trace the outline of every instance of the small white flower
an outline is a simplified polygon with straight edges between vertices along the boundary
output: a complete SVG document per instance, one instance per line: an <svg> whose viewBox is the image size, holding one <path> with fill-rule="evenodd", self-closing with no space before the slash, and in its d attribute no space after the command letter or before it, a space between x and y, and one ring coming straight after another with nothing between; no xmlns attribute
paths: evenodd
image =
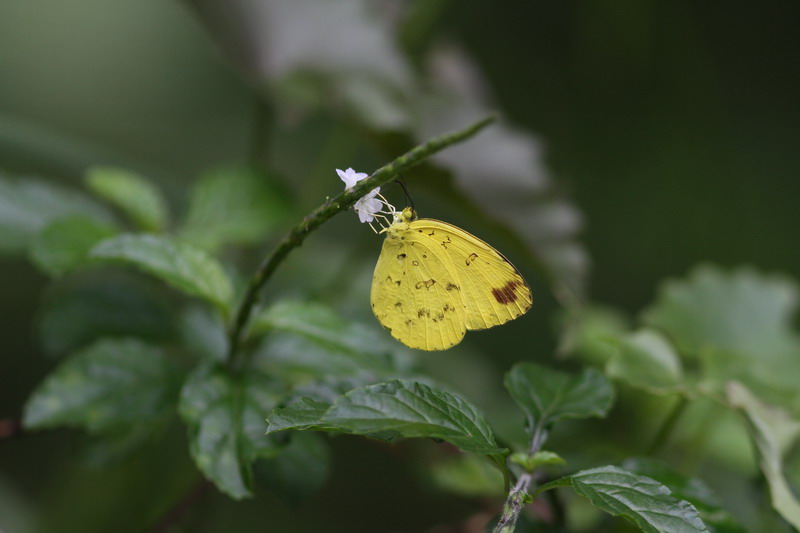
<svg viewBox="0 0 800 533"><path fill-rule="evenodd" d="M357 182L362 180L368 177L368 174L355 172L352 168L349 168L345 171L338 169L335 170L341 179L345 184L345 189L349 189L353 187Z"/></svg>
<svg viewBox="0 0 800 533"><path fill-rule="evenodd" d="M359 218L362 223L374 221L374 215L381 210L383 206L383 201L374 197L380 193L380 187L374 189L366 195L361 198L355 203L354 208L358 214Z"/></svg>

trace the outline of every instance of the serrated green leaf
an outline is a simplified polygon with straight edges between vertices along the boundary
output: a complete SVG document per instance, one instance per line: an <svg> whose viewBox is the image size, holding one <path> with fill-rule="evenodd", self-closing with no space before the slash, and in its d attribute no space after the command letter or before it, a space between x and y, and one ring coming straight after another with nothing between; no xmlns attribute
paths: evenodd
<svg viewBox="0 0 800 533"><path fill-rule="evenodd" d="M0 175L0 252L19 253L26 248L33 237L51 221L72 214L79 214L102 221L109 221L110 217L106 210L81 193L39 180L30 178L11 180Z"/></svg>
<svg viewBox="0 0 800 533"><path fill-rule="evenodd" d="M264 419L277 402L281 391L273 380L255 371L247 371L237 378L221 367L202 365L195 370L184 385L179 405L179 412L189 429L190 451L199 469L224 492L236 499L252 496L251 467L255 459L272 456L279 448L265 433Z"/></svg>
<svg viewBox="0 0 800 533"><path fill-rule="evenodd" d="M534 426L539 425L545 427L563 418L604 417L611 407L614 397L613 390L608 380L594 369L586 369L579 375L571 375L529 362L518 363L506 374L504 384L514 400L523 410L530 420L529 430L533 430Z"/></svg>
<svg viewBox="0 0 800 533"><path fill-rule="evenodd" d="M311 429L324 430L328 429L335 430L323 424L323 417L327 411L339 397L350 391L374 382L371 375L367 374L342 378L335 378L328 376L302 385L296 388L290 397L282 401L280 406L273 410L269 415L267 421L268 425L267 434L288 429L302 430Z"/></svg>
<svg viewBox="0 0 800 533"><path fill-rule="evenodd" d="M161 193L152 183L141 176L131 171L119 168L105 167L93 167L88 170L85 180L87 185L95 194L118 208L130 217L140 230L152 232L160 232L165 229L168 221L168 214L166 202Z"/></svg>
<svg viewBox="0 0 800 533"><path fill-rule="evenodd" d="M153 235L133 234L125 234L101 242L89 252L92 258L119 261L133 265L155 276L187 294L203 298L217 305L226 314L233 295L233 287L222 266L212 257L202 250L188 244Z"/></svg>
<svg viewBox="0 0 800 533"><path fill-rule="evenodd" d="M292 503L297 503L301 502L322 488L328 477L330 469L330 450L319 434L303 432L298 432L292 435L289 443L281 449L277 456L271 459L257 462L255 470L256 479L259 484L273 491L275 495Z"/></svg>
<svg viewBox="0 0 800 533"><path fill-rule="evenodd" d="M289 402L282 407L274 409L268 416L266 433L268 434L288 429L301 430L307 430L312 429L316 430L337 429L325 425L323 421L325 415L332 404L327 402L305 397L301 397Z"/></svg>
<svg viewBox="0 0 800 533"><path fill-rule="evenodd" d="M181 238L207 250L215 250L225 244L255 244L265 239L269 232L284 223L289 212L287 196L276 187L276 180L274 176L249 169L222 169L209 173L199 180L192 190L189 212L179 234Z"/></svg>
<svg viewBox="0 0 800 533"><path fill-rule="evenodd" d="M618 348L617 352L608 362L606 366L606 374L623 381L634 387L640 388L655 394L668 394L685 390L685 379L681 362L677 354L669 342L661 335L654 331L645 329L621 337L617 343Z"/></svg>
<svg viewBox="0 0 800 533"><path fill-rule="evenodd" d="M764 404L744 386L737 382L730 382L727 388L728 400L732 406L741 409L747 417L751 436L757 447L760 458L760 468L768 483L773 508L796 529L800 531L800 502L787 481L784 473L783 458L786 451L800 436L800 421L792 418L783 410Z"/></svg>
<svg viewBox="0 0 800 533"><path fill-rule="evenodd" d="M697 478L685 476L665 463L657 460L646 458L627 459L621 466L626 470L652 478L668 487L675 498L688 501L699 511L701 518L707 527L710 533L747 533L722 506L722 502L703 481Z"/></svg>
<svg viewBox="0 0 800 533"><path fill-rule="evenodd" d="M423 383L407 380L395 380L353 390L336 400L323 419L323 423L349 433L364 435L388 433L404 438L424 437L445 440L465 451L489 455L503 454L507 451L497 446L491 429L482 415L475 406L454 394L433 388Z"/></svg>
<svg viewBox="0 0 800 533"><path fill-rule="evenodd" d="M268 331L292 333L292 336L271 334L262 350L263 362L271 367L277 366L285 371L306 372L315 375L336 375L343 376L365 371L396 374L407 366L405 352L398 351L379 331L357 322L347 321L330 308L316 303L284 301L274 304L257 315L251 324L251 334L258 334Z"/></svg>
<svg viewBox="0 0 800 533"><path fill-rule="evenodd" d="M33 238L30 249L31 260L43 271L52 276L60 276L86 262L88 253L93 246L102 240L112 236L117 233L116 228L99 220L79 215L71 215L51 222Z"/></svg>
<svg viewBox="0 0 800 533"><path fill-rule="evenodd" d="M582 471L539 487L533 496L555 487L570 486L579 494L589 499L593 505L614 516L621 516L636 524L644 533L699 533L708 531L701 519L696 508L688 502L673 497L666 486L651 478L635 474L614 466L606 466Z"/></svg>
<svg viewBox="0 0 800 533"><path fill-rule="evenodd" d="M78 276L61 283L48 294L39 323L39 336L46 351L50 354L56 355L80 348L101 337L122 336L138 337L148 341L162 341L172 335L174 326L168 309L146 281L110 273L99 274L92 272L90 276Z"/></svg>
<svg viewBox="0 0 800 533"><path fill-rule="evenodd" d="M65 425L83 427L91 432L100 432L131 424L146 422L162 414L171 407L175 382L174 370L165 355L156 348L133 339L101 340L67 359L40 384L29 399L25 407L23 421L27 428L38 429Z"/></svg>

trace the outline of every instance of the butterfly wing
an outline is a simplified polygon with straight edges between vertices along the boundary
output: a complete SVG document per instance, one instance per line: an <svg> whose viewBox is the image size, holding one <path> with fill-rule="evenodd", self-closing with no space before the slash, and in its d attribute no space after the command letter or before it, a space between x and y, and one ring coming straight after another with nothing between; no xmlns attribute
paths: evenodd
<svg viewBox="0 0 800 533"><path fill-rule="evenodd" d="M518 271L506 258L490 245L458 227L433 219L419 219L410 223L411 232L424 242L427 249L438 249L441 253L444 261L458 280L458 290L461 294L465 303L466 319L465 325L468 330L484 329L499 325L518 317L528 311L532 304L532 295L529 287Z"/></svg>
<svg viewBox="0 0 800 533"><path fill-rule="evenodd" d="M374 272L371 293L371 303L373 311L379 321L397 340L410 347L425 350L444 350L460 342L466 331L466 310L462 294L455 289L459 282L457 275L451 266L445 250L432 241L421 239L414 235L408 223L401 228L393 228L385 240Z"/></svg>

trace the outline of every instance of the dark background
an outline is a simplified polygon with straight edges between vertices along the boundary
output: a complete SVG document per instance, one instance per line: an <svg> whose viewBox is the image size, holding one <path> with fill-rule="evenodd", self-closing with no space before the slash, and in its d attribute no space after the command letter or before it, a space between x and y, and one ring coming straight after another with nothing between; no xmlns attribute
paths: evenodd
<svg viewBox="0 0 800 533"><path fill-rule="evenodd" d="M651 301L661 280L685 274L695 264L707 262L728 266L746 264L799 277L798 206L800 195L800 61L800 5L792 1L740 2L641 1L595 2L534 1L472 2L439 2L440 10L424 33L420 46L443 40L460 44L479 66L496 104L509 122L536 135L544 145L547 167L584 215L582 238L591 258L590 299L634 313ZM12 1L0 3L0 167L12 174L35 175L77 184L86 165L108 162L134 168L156 179L179 210L188 184L205 168L244 161L251 154L256 104L254 84L234 66L187 4L152 0ZM178 430L175 449L159 468L144 454L134 462L109 471L88 470L74 458L79 437L69 431L29 436L0 444L0 527L9 533L35 531L40 516L59 517L66 531L100 531L107 523L159 516L193 480L194 473ZM312 505L318 517L335 516L345 531L368 531L368 523L390 512L404 517L412 502L426 502L407 523L398 517L394 531L416 530L463 516L465 503L447 496L422 497L402 453L361 443L335 445L334 480ZM17 416L26 396L56 362L40 355L34 333L37 308L48 283L21 258L0 259L2 353L0 357L0 418ZM265 498L239 505L206 493L205 530L285 530L297 510ZM302 169L315 160L334 119L324 117L295 126L283 123L276 134L284 133ZM331 167L304 173L285 172L305 212L339 189ZM535 320L511 330L515 336L533 327L543 349L553 349L553 302ZM392 509L333 497L384 486ZM334 530L327 518L316 524L304 510L310 530ZM357 160L368 168L387 159L373 153ZM372 262L378 247L368 244L356 249ZM273 529L266 527L263 505L272 510ZM354 231L350 222L337 222L336 231ZM541 291L543 283L535 278L530 283ZM351 165L333 157L333 165ZM165 479L151 477L161 469Z"/></svg>

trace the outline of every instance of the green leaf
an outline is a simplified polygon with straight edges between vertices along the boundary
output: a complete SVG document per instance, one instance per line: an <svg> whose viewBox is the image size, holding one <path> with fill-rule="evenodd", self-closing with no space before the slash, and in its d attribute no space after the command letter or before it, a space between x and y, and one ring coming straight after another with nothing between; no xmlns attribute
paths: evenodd
<svg viewBox="0 0 800 533"><path fill-rule="evenodd" d="M433 482L440 488L454 494L470 498L481 497L488 497L495 498L502 497L504 479L499 469L484 457L471 454L462 454L448 457L444 460L436 462L429 466Z"/></svg>
<svg viewBox="0 0 800 533"><path fill-rule="evenodd" d="M88 253L93 246L104 239L112 236L118 232L114 227L98 220L80 215L72 215L51 221L33 240L30 249L31 260L43 271L52 276L60 276L86 262Z"/></svg>
<svg viewBox="0 0 800 533"><path fill-rule="evenodd" d="M710 266L702 266L692 271L686 280L666 282L662 287L656 303L644 312L642 318L647 325L665 331L683 353L696 356L702 349L709 347L761 357L766 354L780 354L794 349L796 341L791 332L791 318L796 309L800 293L796 284L786 278L764 275L745 267L729 273Z"/></svg>
<svg viewBox="0 0 800 533"><path fill-rule="evenodd" d="M288 429L301 430L336 430L336 426L326 426L323 421L325 415L332 404L327 402L306 397L302 397L291 401L282 407L274 409L268 416L266 433L268 434Z"/></svg>
<svg viewBox="0 0 800 533"><path fill-rule="evenodd" d="M225 244L256 244L262 242L270 232L285 222L289 213L287 196L278 189L274 176L247 169L223 169L209 173L199 180L193 188L188 215L179 233L182 238L205 249L213 251Z"/></svg>
<svg viewBox="0 0 800 533"><path fill-rule="evenodd" d="M101 242L91 250L90 256L94 258L119 261L133 265L157 277L187 294L203 298L217 305L226 314L233 295L233 287L227 275L220 264L212 257L205 252L188 244L153 235L143 235L125 234Z"/></svg>
<svg viewBox="0 0 800 533"><path fill-rule="evenodd" d="M298 432L291 435L289 443L281 449L277 456L271 459L257 462L255 468L256 480L259 484L271 490L277 497L285 499L292 503L300 503L321 489L327 480L330 469L330 450L319 434Z"/></svg>
<svg viewBox="0 0 800 533"><path fill-rule="evenodd" d="M800 294L796 283L781 277L763 275L753 270L744 268L728 273L716 268L707 266L695 269L687 280L670 282L665 284L655 305L644 312L643 319L649 325L665 332L683 354L700 360L701 368L700 379L707 388L724 394L724 384L731 380L741 381L760 396L771 402L789 407L796 414L800 415L800 390L796 385L796 376L800 374L800 338L792 329L791 322Z"/></svg>
<svg viewBox="0 0 800 533"><path fill-rule="evenodd" d="M722 506L722 502L702 480L684 475L675 470L665 463L657 460L646 458L627 459L622 465L624 469L656 480L669 488L673 497L686 501L695 506L710 533L747 533Z"/></svg>
<svg viewBox="0 0 800 533"><path fill-rule="evenodd" d="M139 337L149 341L163 341L173 334L174 326L172 317L159 295L154 293L150 280L133 279L118 273L106 273L88 272L59 283L47 296L39 324L39 336L46 351L50 354L57 355L79 348L101 337L120 336Z"/></svg>
<svg viewBox="0 0 800 533"><path fill-rule="evenodd" d="M151 232L161 232L166 228L168 217L166 202L161 193L151 182L131 171L123 169L110 167L94 167L89 169L85 180L87 185L96 195L117 207L123 212L129 216L139 229Z"/></svg>
<svg viewBox="0 0 800 533"><path fill-rule="evenodd" d="M544 427L564 418L604 417L612 405L614 396L612 387L608 380L594 369L586 369L579 375L571 375L529 362L518 363L506 374L504 384L514 400L523 409L530 421L530 431L537 425Z"/></svg>
<svg viewBox="0 0 800 533"><path fill-rule="evenodd" d="M772 505L779 514L796 529L800 530L800 502L787 481L784 473L783 456L790 447L800 436L800 421L789 417L786 412L763 403L744 386L737 382L730 382L727 388L728 400L732 406L741 409L747 417L751 436L756 445L760 459L760 468L769 485Z"/></svg>
<svg viewBox="0 0 800 533"><path fill-rule="evenodd" d="M640 388L655 394L667 394L681 391L685 389L683 370L680 359L669 342L660 333L645 329L624 336L618 340L618 351L608 362L606 366L606 374L623 381L634 387Z"/></svg>
<svg viewBox="0 0 800 533"><path fill-rule="evenodd" d="M156 348L133 339L105 339L68 358L47 377L36 389L25 406L23 421L25 426L32 429L49 428L63 425L84 427L91 432L101 432L132 424L146 423L171 408L175 386L174 370L164 354Z"/></svg>
<svg viewBox="0 0 800 533"><path fill-rule="evenodd" d="M192 374L183 387L178 411L189 428L190 451L199 469L222 491L236 499L252 496L251 465L258 458L271 457L279 448L265 433L264 418L275 405L280 395L280 391L272 379L256 371L249 370L239 377L233 376L223 368L209 365L201 365Z"/></svg>
<svg viewBox="0 0 800 533"><path fill-rule="evenodd" d="M547 490L557 487L570 486L579 494L589 499L593 505L614 516L621 516L636 524L644 533L699 533L708 531L701 519L696 508L689 503L671 496L668 488L654 479L632 473L614 466L606 466L582 471L539 487L534 493L534 497Z"/></svg>
<svg viewBox="0 0 800 533"><path fill-rule="evenodd" d="M509 461L520 466L528 472L532 472L541 466L548 465L556 465L560 466L566 464L565 460L555 453L550 451L541 450L532 455L520 452L514 453L509 457Z"/></svg>
<svg viewBox="0 0 800 533"><path fill-rule="evenodd" d="M422 383L406 380L395 380L353 390L337 399L321 421L326 425L348 433L361 435L384 434L400 438L430 438L444 440L465 451L488 455L504 454L507 450L497 447L491 429L476 407L465 400L448 392L436 389Z"/></svg>
<svg viewBox="0 0 800 533"><path fill-rule="evenodd" d="M104 221L110 221L109 214L85 195L50 183L30 178L26 178L13 181L0 175L0 253L18 253L24 250L35 235L51 221L72 214L78 214Z"/></svg>
<svg viewBox="0 0 800 533"><path fill-rule="evenodd" d="M266 433L272 433L288 429L303 430L311 429L320 430L336 430L324 425L323 418L328 410L339 397L350 391L364 386L369 383L374 382L368 374L344 378L337 378L327 377L297 387L289 398L281 402L281 405L272 411L267 419L268 425Z"/></svg>
<svg viewBox="0 0 800 533"><path fill-rule="evenodd" d="M253 319L250 332L255 335L270 331L291 333L292 336L270 334L263 350L263 362L273 367L277 366L285 370L311 373L315 375L350 375L367 370L382 373L399 373L407 366L406 353L399 351L377 329L368 327L358 322L347 321L332 309L317 303L285 301L274 304L260 313Z"/></svg>

